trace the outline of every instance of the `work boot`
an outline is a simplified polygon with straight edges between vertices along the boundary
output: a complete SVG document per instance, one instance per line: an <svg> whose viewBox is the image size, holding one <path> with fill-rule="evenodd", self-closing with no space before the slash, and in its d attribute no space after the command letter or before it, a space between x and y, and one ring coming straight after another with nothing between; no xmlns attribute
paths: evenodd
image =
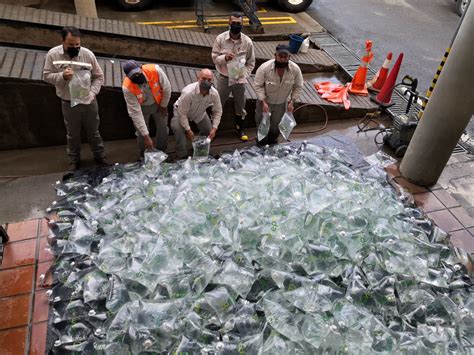
<svg viewBox="0 0 474 355"><path fill-rule="evenodd" d="M80 162L78 161L71 161L70 163L69 161L68 171L74 172L75 171L79 170L80 168Z"/></svg>
<svg viewBox="0 0 474 355"><path fill-rule="evenodd" d="M110 167L114 165L114 164L107 161L104 157L99 157L101 158L94 158L94 159L97 164L98 165L102 167Z"/></svg>
<svg viewBox="0 0 474 355"><path fill-rule="evenodd" d="M245 133L245 119L240 116L235 116L235 127L241 141L248 141L248 137Z"/></svg>

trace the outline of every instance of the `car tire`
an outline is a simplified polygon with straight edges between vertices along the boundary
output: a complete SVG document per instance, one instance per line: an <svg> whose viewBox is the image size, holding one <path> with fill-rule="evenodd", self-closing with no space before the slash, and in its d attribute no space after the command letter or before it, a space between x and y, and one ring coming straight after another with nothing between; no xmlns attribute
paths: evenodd
<svg viewBox="0 0 474 355"><path fill-rule="evenodd" d="M304 11L312 4L313 0L278 0L278 5L284 10L288 12L295 13Z"/></svg>
<svg viewBox="0 0 474 355"><path fill-rule="evenodd" d="M120 8L126 11L138 11L143 10L151 5L153 0L117 0L117 4L118 4Z"/></svg>
<svg viewBox="0 0 474 355"><path fill-rule="evenodd" d="M467 7L469 4L470 0L457 0L457 12L459 16L463 16L464 12L466 11Z"/></svg>

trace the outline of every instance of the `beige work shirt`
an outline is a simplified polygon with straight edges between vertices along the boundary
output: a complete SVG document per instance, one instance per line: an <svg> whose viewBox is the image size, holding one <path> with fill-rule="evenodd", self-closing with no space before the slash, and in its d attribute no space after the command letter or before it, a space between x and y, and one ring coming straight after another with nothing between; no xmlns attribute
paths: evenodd
<svg viewBox="0 0 474 355"><path fill-rule="evenodd" d="M53 62L58 61L71 61L88 63L92 65L91 72L91 83L90 92L93 94L90 98L90 103L99 92L104 82L104 75L93 52L82 46L77 56L71 59L68 54L64 52L63 44L49 50L46 56L43 72L43 80L55 86L57 96L64 100L70 101L70 94L68 82L63 77L63 71L69 66L65 65L54 65Z"/></svg>
<svg viewBox="0 0 474 355"><path fill-rule="evenodd" d="M237 81L239 83L247 83L247 78L252 72L255 66L255 56L253 43L249 36L242 33L239 39L235 40L230 37L230 31L227 31L217 36L212 49L212 58L217 70L221 75L228 76L227 62L225 58L226 54L233 53L237 56L245 56L246 61L245 65L246 69L246 77L242 78Z"/></svg>
<svg viewBox="0 0 474 355"><path fill-rule="evenodd" d="M284 73L283 77L280 77L277 72L275 66L275 60L273 59L264 63L257 69L253 86L259 100L261 101L265 101L270 104L280 104L291 100L296 101L299 97L302 91L303 85L303 78L301 70L298 65L290 60L289 64Z"/></svg>
<svg viewBox="0 0 474 355"><path fill-rule="evenodd" d="M222 107L218 91L212 86L208 94L204 96L200 93L199 82L195 82L186 86L182 91L181 95L174 105L176 111L181 125L186 131L190 129L189 121L200 122L203 118L207 108L212 106L212 127L217 129L220 123L222 112Z"/></svg>
<svg viewBox="0 0 474 355"><path fill-rule="evenodd" d="M144 99L143 104L141 105L140 104L136 96L125 88L122 88L125 101L126 101L128 113L137 131L143 136L150 135L146 125L141 106L153 106L156 102L154 98L148 80L142 85L138 85L142 92ZM165 108L167 107L171 96L171 85L165 72L157 65L155 66L159 74L159 83L162 89L162 97L160 107Z"/></svg>

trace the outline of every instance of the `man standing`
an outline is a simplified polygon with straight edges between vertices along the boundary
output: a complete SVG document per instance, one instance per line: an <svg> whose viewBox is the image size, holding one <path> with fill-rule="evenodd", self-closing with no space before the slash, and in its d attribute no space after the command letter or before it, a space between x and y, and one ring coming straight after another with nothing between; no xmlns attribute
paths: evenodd
<svg viewBox="0 0 474 355"><path fill-rule="evenodd" d="M64 27L61 32L62 44L51 49L47 54L43 71L43 80L55 86L57 96L62 100L62 111L67 133L67 152L69 160L69 170L73 171L80 168L81 138L81 127L84 127L96 163L102 166L112 165L105 160L103 140L99 132L99 122L98 107L96 96L99 92L104 81L104 76L95 56L91 51L81 45L81 33L76 27ZM84 69L85 66L90 69L91 84L88 98L82 103L71 107L71 98L69 84L75 75L74 68ZM83 68L81 63L85 63Z"/></svg>
<svg viewBox="0 0 474 355"><path fill-rule="evenodd" d="M264 63L259 67L256 73L254 83L254 89L257 95L258 100L256 106L255 120L256 118L257 129L261 122L264 113L271 112L270 122L271 120L270 129L267 137L258 143L262 145L267 144L277 144L279 133L278 125L286 111L293 112L294 108L294 103L299 97L302 91L303 85L303 78L302 73L298 65L290 60L290 54L289 47L285 45L278 45L276 48L275 58Z"/></svg>
<svg viewBox="0 0 474 355"><path fill-rule="evenodd" d="M197 126L199 130L199 135L208 136L211 140L215 137L222 115L222 108L219 95L216 89L212 87L213 77L212 71L208 69L203 69L197 74L198 81L188 85L182 90L181 95L174 105L174 115L171 122L171 127L174 133L176 141L176 150L178 158L184 158L187 154L187 140L192 142L194 138L194 134L190 126L190 121L193 121ZM212 108L212 123L207 112L208 108Z"/></svg>
<svg viewBox="0 0 474 355"><path fill-rule="evenodd" d="M234 100L235 120L235 127L241 140L245 141L249 139L245 132L245 118L246 114L245 107L245 86L248 77L255 67L255 60L254 47L251 39L246 35L241 32L243 25L243 14L237 12L230 15L229 22L230 30L220 34L216 39L212 51L212 58L217 70L219 74L216 81L217 90L218 90L222 106L224 106L231 92ZM238 76L229 78L229 67L238 68L239 65L243 66L242 71L236 70L230 75L236 75Z"/></svg>
<svg viewBox="0 0 474 355"><path fill-rule="evenodd" d="M152 64L146 64L141 66L133 60L130 60L125 63L123 69L126 75L122 85L123 94L127 105L128 112L135 126L140 157L143 157L145 149L153 149L154 147L166 153L168 136L168 112L167 108L171 95L171 85L165 73L158 65ZM155 120L156 134L155 143L154 145L149 133L149 126L150 116Z"/></svg>

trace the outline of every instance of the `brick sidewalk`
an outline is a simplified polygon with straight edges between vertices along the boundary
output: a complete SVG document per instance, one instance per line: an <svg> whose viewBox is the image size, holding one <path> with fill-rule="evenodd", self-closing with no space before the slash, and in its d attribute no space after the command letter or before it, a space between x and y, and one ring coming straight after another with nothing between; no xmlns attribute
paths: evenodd
<svg viewBox="0 0 474 355"><path fill-rule="evenodd" d="M46 248L48 231L46 219L36 219L7 225L7 232L10 238L9 242L4 245L3 259L0 266L0 354L45 354L47 323L49 312L48 298L46 294L51 278L47 279L42 288L39 281L40 275L45 273L53 261L53 254Z"/></svg>

